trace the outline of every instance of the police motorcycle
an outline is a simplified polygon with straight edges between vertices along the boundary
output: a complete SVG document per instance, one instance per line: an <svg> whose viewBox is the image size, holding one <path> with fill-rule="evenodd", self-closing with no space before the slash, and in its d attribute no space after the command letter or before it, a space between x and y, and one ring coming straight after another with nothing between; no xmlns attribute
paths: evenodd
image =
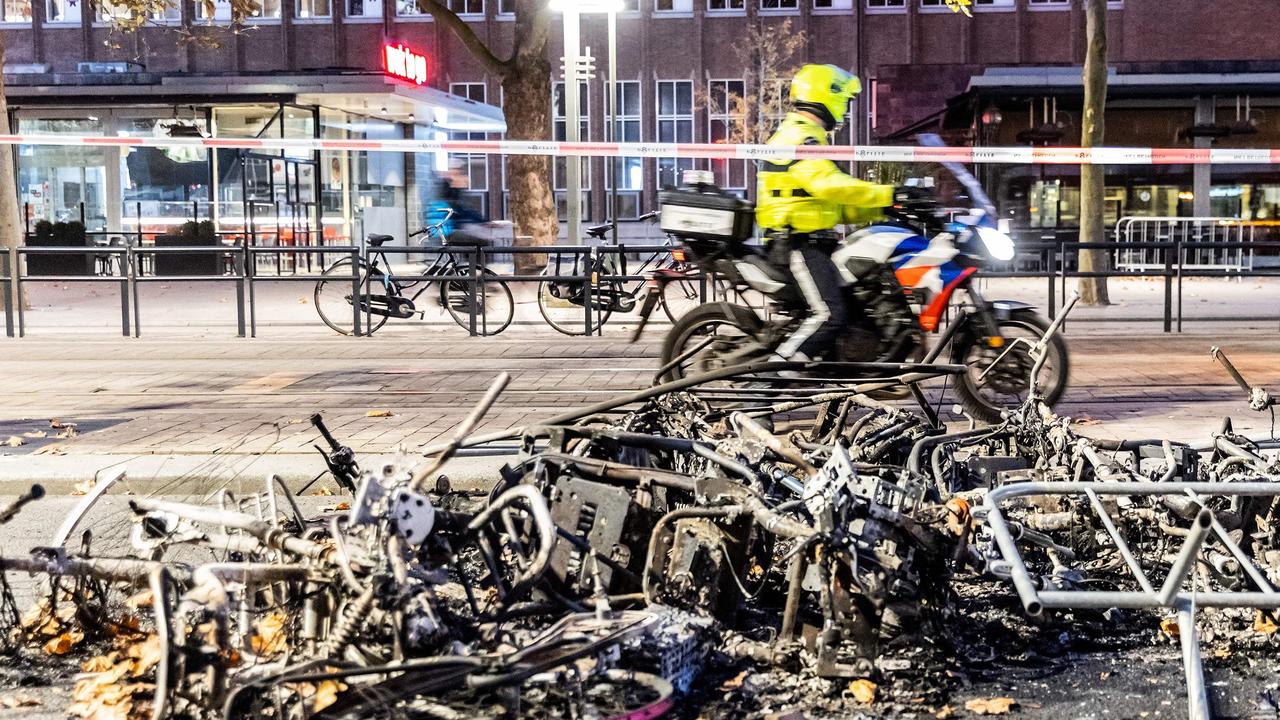
<svg viewBox="0 0 1280 720"><path fill-rule="evenodd" d="M974 208L945 222L930 192L903 193L910 198L885 210L883 220L842 237L832 257L845 283L848 323L822 360L850 362L947 362L966 365L967 371L954 379L957 400L974 419L989 423L999 422L1001 410L1020 404L1027 395L1034 361L1030 351L1050 324L1026 302L984 299L978 288L979 271L991 260L1008 261L1014 257L1014 241L999 228L994 208L976 180L959 165L944 164L966 189ZM753 205L714 186L710 172L689 171L682 186L660 193L661 228L684 243L687 259L737 288L754 290L769 298L767 313L739 303L720 301L701 304L676 320L663 341L661 360L669 381L726 367L768 360L807 314L807 306L784 270L769 262L761 246L747 243L754 235ZM1060 334L1052 336L1037 383L1047 403L1053 405L1066 390L1069 367L1068 349ZM645 301L634 337L639 337L654 303Z"/></svg>

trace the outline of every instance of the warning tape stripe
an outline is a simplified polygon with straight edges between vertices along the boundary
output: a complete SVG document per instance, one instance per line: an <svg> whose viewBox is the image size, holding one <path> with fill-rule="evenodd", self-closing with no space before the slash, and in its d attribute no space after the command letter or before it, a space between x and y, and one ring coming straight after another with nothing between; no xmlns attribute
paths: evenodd
<svg viewBox="0 0 1280 720"><path fill-rule="evenodd" d="M487 154L600 157L695 158L788 161L794 159L820 159L867 162L951 162L988 164L1105 165L1238 164L1280 164L1280 149L1080 147L976 147L854 146L806 146L784 147L744 144L688 143L612 143L590 142L389 139L385 140L244 138L171 138L33 134L0 134L0 144L68 146L165 147L304 151L325 150Z"/></svg>

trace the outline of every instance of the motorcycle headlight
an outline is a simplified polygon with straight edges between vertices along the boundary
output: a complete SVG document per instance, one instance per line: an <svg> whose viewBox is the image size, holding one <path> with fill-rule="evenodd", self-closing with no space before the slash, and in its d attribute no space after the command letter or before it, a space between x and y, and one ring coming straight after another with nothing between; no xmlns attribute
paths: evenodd
<svg viewBox="0 0 1280 720"><path fill-rule="evenodd" d="M1014 244L1012 238L1007 234L995 228L983 226L978 226L976 230L978 236L982 241L988 253L995 259L1001 261L1008 261L1014 259Z"/></svg>

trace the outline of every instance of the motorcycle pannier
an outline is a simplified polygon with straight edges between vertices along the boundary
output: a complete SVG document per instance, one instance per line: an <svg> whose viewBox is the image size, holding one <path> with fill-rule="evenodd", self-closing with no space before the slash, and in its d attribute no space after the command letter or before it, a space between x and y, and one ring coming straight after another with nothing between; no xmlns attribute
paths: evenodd
<svg viewBox="0 0 1280 720"><path fill-rule="evenodd" d="M662 191L659 196L660 214L660 227L664 232L681 239L728 242L742 242L752 237L754 230L754 208L752 204L733 194L722 191L714 185L699 183L695 185Z"/></svg>

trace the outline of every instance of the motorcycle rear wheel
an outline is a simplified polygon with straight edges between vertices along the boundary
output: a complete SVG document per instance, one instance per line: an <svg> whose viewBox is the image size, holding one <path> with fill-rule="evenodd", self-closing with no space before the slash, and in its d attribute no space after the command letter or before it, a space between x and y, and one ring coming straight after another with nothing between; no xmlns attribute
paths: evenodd
<svg viewBox="0 0 1280 720"><path fill-rule="evenodd" d="M687 358L683 358L665 373L661 380L668 382L726 367L739 362L727 362L722 358L730 352L742 349L749 343L760 345L761 355L766 350L758 339L764 324L756 313L748 308L730 303L718 302L699 306L680 317L671 327L664 339L661 358L664 367L672 363L675 359L692 352ZM705 347L694 351L702 343Z"/></svg>
<svg viewBox="0 0 1280 720"><path fill-rule="evenodd" d="M1008 342L1020 337L1035 343L1049 327L1049 322L1030 309L1019 309L1010 313L1009 317L996 321L1007 344L1000 348L989 348L976 326L956 339L953 354L954 361L967 365L968 371L957 378L955 391L960 404L977 420L990 424L1001 422L1001 411L1017 406L1025 400L1030 387L1030 370L1034 363L1025 345L1016 346L1000 361L1000 365L981 382L978 377L1008 348ZM1069 360L1065 340L1058 333L1051 340L1047 350L1048 356L1039 374L1039 388L1043 399L1050 407L1057 403L1066 390L1069 372Z"/></svg>

